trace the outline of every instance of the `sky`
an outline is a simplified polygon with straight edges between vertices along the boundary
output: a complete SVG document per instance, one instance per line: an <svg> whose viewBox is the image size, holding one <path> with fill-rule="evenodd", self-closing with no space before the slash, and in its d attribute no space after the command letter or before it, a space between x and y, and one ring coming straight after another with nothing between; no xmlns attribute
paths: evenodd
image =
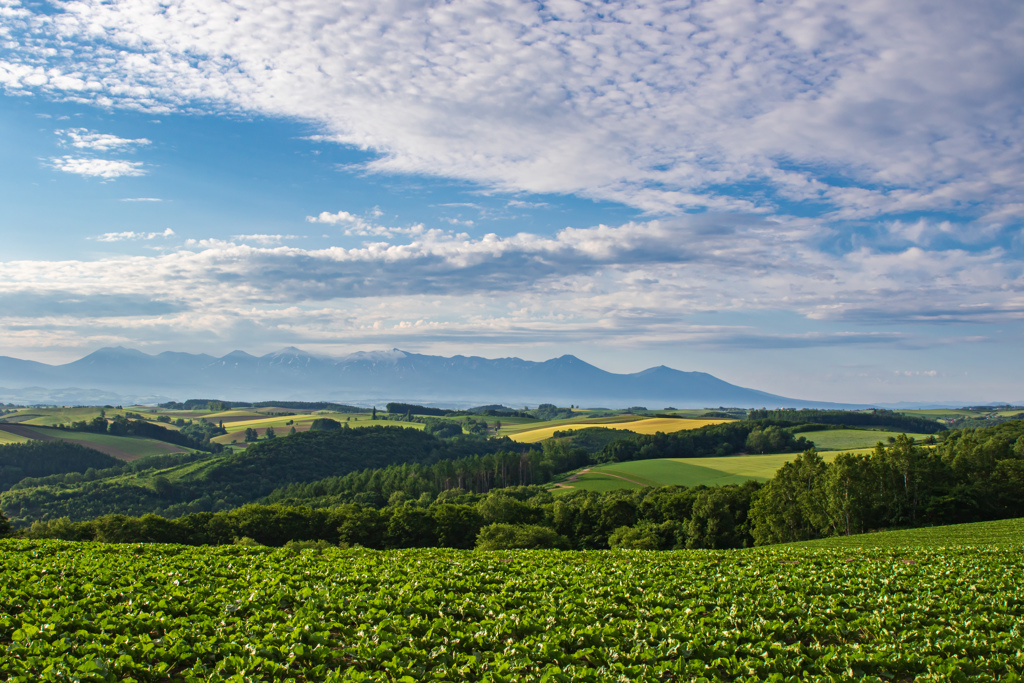
<svg viewBox="0 0 1024 683"><path fill-rule="evenodd" d="M374 349L543 360L569 353L612 372L633 372L657 365L708 372L735 384L801 398L845 403L1024 401L1024 6L1019 0L862 2L803 0L676 2L327 0L0 0L0 354L52 363L69 362L105 345L222 354L239 348L258 355L291 345L326 357Z"/></svg>

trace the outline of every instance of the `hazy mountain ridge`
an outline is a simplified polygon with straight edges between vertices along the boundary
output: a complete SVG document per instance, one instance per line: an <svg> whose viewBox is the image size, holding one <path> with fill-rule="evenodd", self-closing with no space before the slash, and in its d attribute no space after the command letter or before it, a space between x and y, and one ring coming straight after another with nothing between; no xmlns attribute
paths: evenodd
<svg viewBox="0 0 1024 683"><path fill-rule="evenodd" d="M793 399L734 385L702 372L687 372L660 366L629 374L610 373L569 355L537 363L514 357L491 359L475 356L431 356L398 350L359 352L336 358L314 356L293 346L258 357L239 350L218 358L205 354L166 352L154 355L123 347L106 347L75 361L57 366L0 356L0 385L7 394L0 399L13 400L27 391L35 401L43 401L47 390L56 398L87 399L91 392L107 402L115 395L127 403L140 398L169 397L179 400L200 395L236 400L328 400L380 405L391 400L465 406L499 402L514 406L551 402L565 405L606 406L646 405L653 409L668 407L834 407L848 405Z"/></svg>

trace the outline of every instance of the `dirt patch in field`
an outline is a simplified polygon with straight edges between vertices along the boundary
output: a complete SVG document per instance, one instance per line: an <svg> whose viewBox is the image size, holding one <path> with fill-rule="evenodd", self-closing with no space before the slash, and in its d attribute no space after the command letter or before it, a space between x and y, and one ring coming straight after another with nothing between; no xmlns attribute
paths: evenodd
<svg viewBox="0 0 1024 683"><path fill-rule="evenodd" d="M590 468L586 468L573 474L563 482L554 485L554 489L563 488L569 489L576 488L571 483L578 481L580 476L587 473L591 473ZM616 478L622 480L635 484L642 487L647 487L650 485L630 479L626 477L605 472L594 472L591 474Z"/></svg>
<svg viewBox="0 0 1024 683"><path fill-rule="evenodd" d="M34 414L24 414L20 415L11 415L0 419L0 423L16 424L30 420L35 418L42 417L42 415Z"/></svg>
<svg viewBox="0 0 1024 683"><path fill-rule="evenodd" d="M57 438L41 430L37 430L30 427L14 424L0 424L0 431L4 431L25 438L44 441L54 440Z"/></svg>
<svg viewBox="0 0 1024 683"><path fill-rule="evenodd" d="M563 488L570 489L575 488L571 483L578 481L580 475L584 474L590 471L590 468L586 468L573 474L563 482L555 484L554 489Z"/></svg>
<svg viewBox="0 0 1024 683"><path fill-rule="evenodd" d="M43 441L62 440L70 443L74 443L103 453L124 461L133 461L143 456L130 453L119 448L82 439L67 438L55 436L48 430L38 429L20 425L0 424L0 430L30 439ZM166 444L167 453L184 453L188 451L175 445Z"/></svg>

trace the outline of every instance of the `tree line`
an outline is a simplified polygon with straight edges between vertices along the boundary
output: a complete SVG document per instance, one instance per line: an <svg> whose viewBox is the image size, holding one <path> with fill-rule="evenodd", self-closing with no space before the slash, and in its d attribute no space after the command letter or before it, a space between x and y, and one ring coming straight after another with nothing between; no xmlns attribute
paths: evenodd
<svg viewBox="0 0 1024 683"><path fill-rule="evenodd" d="M828 464L814 451L806 452L780 469L758 497L750 513L756 521L751 531L756 542L764 544L852 534L875 529L958 523L1024 517L1024 420L982 429L953 430L934 448L924 447L903 434L887 446L879 444L871 455L840 453Z"/></svg>
<svg viewBox="0 0 1024 683"><path fill-rule="evenodd" d="M61 424L56 428L61 430L148 438L189 448L215 453L222 452L224 447L220 444L210 440L214 437L228 433L223 427L209 422L204 419L189 422L181 421L180 430L172 430L142 419L130 419L119 414L110 420L101 414L89 421L74 421L67 425ZM40 430L46 427L35 427Z"/></svg>
<svg viewBox="0 0 1024 683"><path fill-rule="evenodd" d="M66 518L35 522L22 536L83 541L180 543L189 545L251 543L274 546L320 543L381 549L421 547L605 549L611 547L646 547L628 532L638 524L653 527L668 547L691 548L735 547L752 544L743 514L761 484L750 482L744 485L709 488L664 487L603 493L580 491L557 497L538 486L512 487L480 495L452 489L434 500L403 501L380 508L354 503L325 508L278 505L250 505L220 513L194 513L173 520L151 514L140 516L106 515L90 521L74 522ZM721 524L724 510L729 510L729 524Z"/></svg>
<svg viewBox="0 0 1024 683"><path fill-rule="evenodd" d="M946 430L946 426L935 420L919 416L909 415L885 409L874 409L865 411L822 410L814 409L757 409L748 411L747 420L778 420L799 423L834 425L843 425L859 427L886 427L894 430L912 433L933 434Z"/></svg>
<svg viewBox="0 0 1024 683"><path fill-rule="evenodd" d="M121 461L111 456L81 445L58 440L50 441L37 441L20 444L9 444L0 448L0 491L6 490L27 478L40 478L55 474L75 473L80 474L92 469L96 470L121 466Z"/></svg>

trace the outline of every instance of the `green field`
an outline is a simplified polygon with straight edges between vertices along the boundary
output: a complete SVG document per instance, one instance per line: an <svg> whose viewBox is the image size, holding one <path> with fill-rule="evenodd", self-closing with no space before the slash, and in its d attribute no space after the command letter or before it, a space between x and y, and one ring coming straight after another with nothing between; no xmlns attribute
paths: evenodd
<svg viewBox="0 0 1024 683"><path fill-rule="evenodd" d="M13 681L422 681L567 682L642 681L1020 681L1024 663L1022 643L1024 560L1023 550L924 550L771 548L755 551L592 552L415 550L378 552L354 550L297 551L267 548L80 544L51 541L1 541L0 612L0 678Z"/></svg>
<svg viewBox="0 0 1024 683"><path fill-rule="evenodd" d="M822 451L834 451L841 450L846 451L854 449L873 448L879 441L886 443L889 438L895 438L903 432L898 432L879 430L855 429L838 429L825 431L805 432L799 434L814 443L817 450ZM906 435L918 441L925 439L929 435L910 433Z"/></svg>
<svg viewBox="0 0 1024 683"><path fill-rule="evenodd" d="M649 486L680 485L690 487L700 485L711 486L742 483L749 480L764 481L772 477L781 466L796 457L796 453L781 454L678 459L662 459L642 460L596 466L581 474L573 481L565 480L563 487L556 489L557 493L565 493L574 489L600 491ZM830 462L836 453L826 453L822 457Z"/></svg>
<svg viewBox="0 0 1024 683"><path fill-rule="evenodd" d="M1024 519L1004 520L881 532L829 538L790 545L814 548L891 548L898 547L931 548L958 546L1024 548Z"/></svg>
<svg viewBox="0 0 1024 683"><path fill-rule="evenodd" d="M307 414L298 414L282 416L269 416L254 414L247 411L240 414L247 419L224 421L223 426L229 433L215 437L212 441L229 446L232 442L243 443L246 429L255 429L262 439L268 427L273 427L276 437L287 436L293 425L298 432L307 431L314 420L322 418L332 419L344 424L348 424L352 428L378 425L383 426L395 426L421 430L425 427L424 423L386 420L381 417L372 421L370 413L336 413L322 412ZM215 424L223 418L240 416L238 412L232 411L212 415L206 419ZM388 413L379 413L380 417Z"/></svg>
<svg viewBox="0 0 1024 683"><path fill-rule="evenodd" d="M177 452L187 452L189 449L157 440L138 437L116 436L105 434L95 434L84 432L68 432L66 438L86 445L93 444L129 454L133 458L138 458Z"/></svg>
<svg viewBox="0 0 1024 683"><path fill-rule="evenodd" d="M69 424L76 421L89 421L100 416L100 411L104 410L107 417L112 418L117 415L123 415L125 411L120 409L102 409L98 407L66 407L62 408L34 408L21 410L14 414L5 416L7 420L13 422L18 421L22 424L29 425L54 426L61 424ZM17 420L20 416L30 416L24 421Z"/></svg>
<svg viewBox="0 0 1024 683"><path fill-rule="evenodd" d="M184 452L188 449L153 439L84 432L47 430L32 430L42 438L52 437L81 444L87 446L92 446L112 456L126 460L132 460L149 456L177 452ZM1 431L0 435L7 436L14 436Z"/></svg>
<svg viewBox="0 0 1024 683"><path fill-rule="evenodd" d="M25 443L29 441L28 438L0 430L0 445L19 443Z"/></svg>

